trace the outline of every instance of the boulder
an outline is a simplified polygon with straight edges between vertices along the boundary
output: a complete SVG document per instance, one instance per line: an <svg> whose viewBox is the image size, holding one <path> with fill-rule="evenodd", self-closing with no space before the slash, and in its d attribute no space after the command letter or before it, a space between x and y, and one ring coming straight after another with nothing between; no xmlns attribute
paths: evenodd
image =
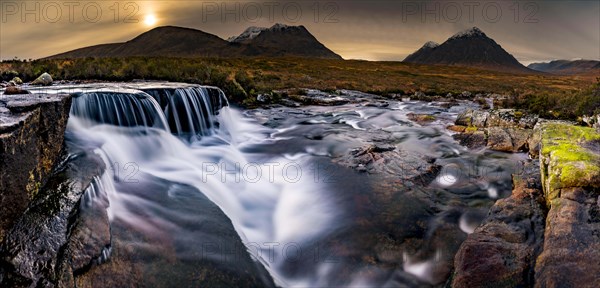
<svg viewBox="0 0 600 288"><path fill-rule="evenodd" d="M31 81L31 85L35 85L48 86L52 85L53 81L53 79L50 74L46 73L43 73L36 79L32 82Z"/></svg>
<svg viewBox="0 0 600 288"><path fill-rule="evenodd" d="M468 128L466 126L456 125L450 125L452 126L448 126L447 129L454 132L461 133L466 132L464 131Z"/></svg>
<svg viewBox="0 0 600 288"><path fill-rule="evenodd" d="M513 128L509 128L491 127L487 129L488 141L487 146L492 150L504 152L521 152L528 151L528 141L533 132L527 129Z"/></svg>
<svg viewBox="0 0 600 288"><path fill-rule="evenodd" d="M308 89L300 91L306 95L301 95L289 94L288 97L292 100L301 103L305 105L330 106L335 106L347 104L351 102L347 97L341 97L337 95L333 95L325 92L313 89Z"/></svg>
<svg viewBox="0 0 600 288"><path fill-rule="evenodd" d="M521 111L513 109L498 109L490 112L489 117L487 124L487 127L517 128L528 129L533 129L538 120L538 116Z"/></svg>
<svg viewBox="0 0 600 288"><path fill-rule="evenodd" d="M488 141L487 146L492 150L504 152L513 152L513 146L511 138L509 133L504 129L497 127L492 127L487 129Z"/></svg>
<svg viewBox="0 0 600 288"><path fill-rule="evenodd" d="M420 124L424 124L432 122L436 120L436 117L432 115L426 114L422 114L408 113L407 116L411 121L416 122Z"/></svg>
<svg viewBox="0 0 600 288"><path fill-rule="evenodd" d="M270 103L272 100L272 95L270 94L258 94L256 98L257 101L263 103Z"/></svg>
<svg viewBox="0 0 600 288"><path fill-rule="evenodd" d="M418 91L414 93L413 96L413 97L417 99L421 99L426 97L426 94L425 93L421 91Z"/></svg>
<svg viewBox="0 0 600 288"><path fill-rule="evenodd" d="M18 77L14 77L11 81L17 85L22 85L23 83L23 81Z"/></svg>
<svg viewBox="0 0 600 288"><path fill-rule="evenodd" d="M20 88L21 87L15 86L10 86L6 88L4 92L4 95L13 95L28 94L32 94L28 91Z"/></svg>
<svg viewBox="0 0 600 288"><path fill-rule="evenodd" d="M434 160L426 156L401 150L392 145L378 144L380 145L368 145L363 147L355 148L345 155L334 160L341 165L352 168L360 172L365 172L371 174L381 174L405 181L413 184L417 183L426 185L436 177L440 167L434 164Z"/></svg>
<svg viewBox="0 0 600 288"><path fill-rule="evenodd" d="M467 126L471 126L481 128L485 128L490 113L486 111L482 111L470 109L468 109L459 115L455 123L456 125Z"/></svg>
<svg viewBox="0 0 600 288"><path fill-rule="evenodd" d="M460 134L456 134L452 136L455 140L456 140L462 145L467 147L471 149L474 149L483 147L487 145L487 136L484 131L475 131L473 132L468 132Z"/></svg>

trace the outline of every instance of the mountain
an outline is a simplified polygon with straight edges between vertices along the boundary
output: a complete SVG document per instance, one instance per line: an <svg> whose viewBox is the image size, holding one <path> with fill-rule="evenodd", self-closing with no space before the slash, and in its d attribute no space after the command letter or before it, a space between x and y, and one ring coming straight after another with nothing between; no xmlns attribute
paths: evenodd
<svg viewBox="0 0 600 288"><path fill-rule="evenodd" d="M316 58L343 59L342 57L332 51L319 42L304 26L291 26L280 24L276 24L269 28L259 28L255 27L251 30L247 30L239 36L235 38L232 42L246 44L242 47L244 56L259 56L268 55L276 57L279 56L290 56L290 55L303 57Z"/></svg>
<svg viewBox="0 0 600 288"><path fill-rule="evenodd" d="M439 44L435 42L429 41L424 44L420 49L406 57L403 62L415 63L419 63L417 62L421 60L419 59L423 59L427 58L427 55L430 55L431 51L439 46Z"/></svg>
<svg viewBox="0 0 600 288"><path fill-rule="evenodd" d="M96 57L120 57L143 56L197 57L210 56L225 57L232 52L228 42L214 35L198 30L187 28L168 26L164 26L155 28L142 34L131 40L124 43L105 44L78 49L49 57L47 58L73 58Z"/></svg>
<svg viewBox="0 0 600 288"><path fill-rule="evenodd" d="M528 68L539 71L544 72L555 74L568 75L579 74L598 73L600 76L600 61L594 60L576 60L572 61L568 60L556 60L551 62L543 63L533 63L528 66Z"/></svg>
<svg viewBox="0 0 600 288"><path fill-rule="evenodd" d="M407 57L404 61L408 63L449 65L477 67L493 70L511 72L532 73L533 71L524 66L492 39L489 37L477 27L460 32L451 37L440 45L434 45L429 42L422 48Z"/></svg>
<svg viewBox="0 0 600 288"><path fill-rule="evenodd" d="M269 28L252 26L248 28L241 34L237 36L230 37L228 40L229 42L238 43L246 43L250 41L256 37L258 35L265 30Z"/></svg>
<svg viewBox="0 0 600 288"><path fill-rule="evenodd" d="M277 24L270 28L250 27L239 36L231 38L229 42L212 34L195 29L171 26L158 27L144 33L129 41L122 43L105 44L82 48L48 57L49 59L63 58L108 57L130 57L135 56L152 57L156 56L177 57L277 57L288 56L314 58L343 59L324 46L303 26L289 26L281 24Z"/></svg>

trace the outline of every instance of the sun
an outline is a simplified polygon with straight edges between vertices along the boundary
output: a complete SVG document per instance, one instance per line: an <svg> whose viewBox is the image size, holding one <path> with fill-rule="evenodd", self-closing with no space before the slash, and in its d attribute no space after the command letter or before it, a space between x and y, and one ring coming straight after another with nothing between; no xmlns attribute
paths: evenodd
<svg viewBox="0 0 600 288"><path fill-rule="evenodd" d="M149 14L145 16L144 20L144 24L147 26L152 26L156 24L157 20L154 14Z"/></svg>

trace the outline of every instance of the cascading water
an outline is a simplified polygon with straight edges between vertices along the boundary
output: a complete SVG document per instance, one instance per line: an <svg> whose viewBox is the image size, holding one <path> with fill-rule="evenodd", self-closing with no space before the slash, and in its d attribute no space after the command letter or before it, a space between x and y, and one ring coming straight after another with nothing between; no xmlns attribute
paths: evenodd
<svg viewBox="0 0 600 288"><path fill-rule="evenodd" d="M192 237L194 231L185 226L198 213L175 205L180 201L188 200L190 187L195 188L219 206L231 220L250 253L259 261L280 281L276 266L285 261L280 252L272 251L273 245L300 245L320 234L333 219L334 213L324 213L335 210L324 198L324 189L297 175L302 169L303 162L274 157L264 159L260 154L255 158L243 152L243 146L254 141L273 141L277 139L266 139L269 131L245 119L236 111L226 107L217 112L206 88L189 87L166 92L166 98L155 92L153 98L143 93L127 94L110 91L89 91L75 96L68 127L68 142L72 148L93 150L103 158L114 177L101 176L103 183L95 185L104 187L110 206L108 210L111 221L120 221L148 235L174 235L175 241L180 241L178 258L192 257L190 251L200 243ZM139 186L162 187L163 191L147 190L140 194L138 190ZM222 240L213 237L213 242L204 244L220 244ZM215 105L225 106L219 97Z"/></svg>
<svg viewBox="0 0 600 288"><path fill-rule="evenodd" d="M71 116L79 118L86 123L88 127L100 124L107 124L122 127L153 127L167 129L167 123L163 114L157 113L158 107L157 103L142 92L113 91L105 89L92 92L87 92L75 94L75 99L71 107Z"/></svg>
<svg viewBox="0 0 600 288"><path fill-rule="evenodd" d="M77 92L68 125L67 142L70 151L90 151L100 156L109 168L86 193L87 198L106 197L113 236L113 257L123 257L119 251L127 251L147 260L134 263L147 275L158 272L171 282L166 286L189 285L195 280L191 275L206 266L229 271L233 275L250 274L262 279L260 286L270 284L264 268L278 285L288 287L342 286L427 285L443 283L449 272L444 265L454 256L457 246L481 219L495 199L509 193L512 156L484 151L468 152L440 130L458 111L420 102L401 102L380 107L369 105L351 104L334 107L278 108L247 111L246 115L229 106L220 89L192 85L191 84L124 84L128 90L103 88ZM376 153L397 149L407 153L397 155L400 166L382 166L393 178L358 172L343 165L346 155L357 157L369 152L352 152L354 148L373 143L393 143L394 148L373 148ZM428 155L449 170L416 186L402 174L415 158L412 154ZM412 123L407 116L408 111L436 114L440 120L428 127ZM142 276L144 286L165 286L164 279ZM244 262L238 253L252 256L256 263ZM238 235L227 233L230 221ZM243 247L234 247L238 236L242 239ZM218 210L223 211L228 218L220 217ZM373 165L384 162L374 159Z"/></svg>
<svg viewBox="0 0 600 288"><path fill-rule="evenodd" d="M151 95L158 103L163 110L165 116L168 121L171 131L180 137L186 137L205 136L210 135L218 124L215 116L221 108L229 105L223 92L219 89L192 86L185 88L175 88L171 89L147 87L143 88L143 91Z"/></svg>

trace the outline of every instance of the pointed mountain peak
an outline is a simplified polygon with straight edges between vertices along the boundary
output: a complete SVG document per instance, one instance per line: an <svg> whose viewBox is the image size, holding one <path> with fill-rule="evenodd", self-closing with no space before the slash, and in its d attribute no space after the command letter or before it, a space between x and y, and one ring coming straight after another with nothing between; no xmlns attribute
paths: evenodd
<svg viewBox="0 0 600 288"><path fill-rule="evenodd" d="M472 27L472 28L462 31L449 38L449 40L463 38L482 37L487 37L487 36L483 31L476 27Z"/></svg>
<svg viewBox="0 0 600 288"><path fill-rule="evenodd" d="M421 48L409 56L403 61L409 63L426 64L460 66L477 67L499 71L512 71L521 73L531 73L531 71L525 67L516 59L492 39L488 37L477 26L456 34L440 45L435 45L432 43L427 43Z"/></svg>
<svg viewBox="0 0 600 288"><path fill-rule="evenodd" d="M425 43L422 48L430 48L430 49L438 47L439 45L438 43L431 41L429 41Z"/></svg>

